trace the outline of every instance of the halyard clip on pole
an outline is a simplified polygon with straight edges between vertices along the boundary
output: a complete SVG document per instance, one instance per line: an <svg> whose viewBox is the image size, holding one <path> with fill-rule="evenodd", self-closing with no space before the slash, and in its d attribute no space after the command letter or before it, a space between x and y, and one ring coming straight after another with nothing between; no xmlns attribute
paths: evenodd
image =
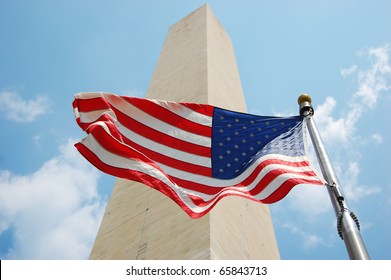
<svg viewBox="0 0 391 280"><path fill-rule="evenodd" d="M338 232L340 236L344 241L350 259L359 260L365 260L370 259L359 230L359 224L357 219L353 212L350 211L346 200L343 195L341 188L321 139L313 118L314 111L311 102L311 97L306 94L302 94L298 99L298 103L300 106L300 113L305 119L308 131L310 135L318 160L323 176L326 182L327 189L336 215L338 219L337 224Z"/></svg>

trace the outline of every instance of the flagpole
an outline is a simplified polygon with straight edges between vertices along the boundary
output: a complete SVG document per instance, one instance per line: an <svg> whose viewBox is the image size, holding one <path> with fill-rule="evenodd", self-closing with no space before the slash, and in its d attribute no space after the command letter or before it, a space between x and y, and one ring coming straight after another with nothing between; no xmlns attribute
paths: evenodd
<svg viewBox="0 0 391 280"><path fill-rule="evenodd" d="M305 118L308 131L310 135L318 160L323 176L326 181L327 188L337 219L337 229L340 236L343 240L349 256L353 260L366 260L370 259L369 255L366 248L360 233L360 226L357 218L354 213L350 211L346 198L343 195L341 188L322 141L313 118L314 111L311 102L311 97L306 94L302 94L298 99L298 103L300 106L300 114Z"/></svg>

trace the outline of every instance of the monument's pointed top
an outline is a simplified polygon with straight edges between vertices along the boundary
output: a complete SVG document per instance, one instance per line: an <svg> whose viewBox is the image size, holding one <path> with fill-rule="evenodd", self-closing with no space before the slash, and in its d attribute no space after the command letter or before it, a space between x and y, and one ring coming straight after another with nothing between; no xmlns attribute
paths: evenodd
<svg viewBox="0 0 391 280"><path fill-rule="evenodd" d="M209 9L210 11L210 7L209 4L205 3L204 4L200 6L200 7L193 11L196 12L200 10L202 10Z"/></svg>
<svg viewBox="0 0 391 280"><path fill-rule="evenodd" d="M242 88L231 41L228 35L210 8L208 4L204 4L171 26L166 38L159 60L147 92L147 97L157 99L168 99L165 93L169 93L169 100L176 101L202 103L208 103L217 106L223 106L228 109L239 111L246 111Z"/></svg>
<svg viewBox="0 0 391 280"><path fill-rule="evenodd" d="M205 22L206 21L208 17L212 16L213 17L217 20L217 19L212 10L209 4L206 3L204 4L193 11L181 19L176 23L174 25L187 19L187 18L194 17L205 18Z"/></svg>

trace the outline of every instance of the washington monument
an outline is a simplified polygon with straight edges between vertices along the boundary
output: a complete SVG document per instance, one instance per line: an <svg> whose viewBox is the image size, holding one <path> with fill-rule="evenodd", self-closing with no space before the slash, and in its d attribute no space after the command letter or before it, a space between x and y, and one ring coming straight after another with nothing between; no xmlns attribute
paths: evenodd
<svg viewBox="0 0 391 280"><path fill-rule="evenodd" d="M272 222L268 206L238 197L227 197L221 200L210 213L199 219L191 219L178 205L158 191L136 182L117 179L91 253L89 259L189 259L193 260L240 259L280 259L279 253ZM146 95L147 98L184 102L205 103L232 110L246 112L246 107L231 40L212 12L209 6L205 4L181 20L170 27L164 43Z"/></svg>

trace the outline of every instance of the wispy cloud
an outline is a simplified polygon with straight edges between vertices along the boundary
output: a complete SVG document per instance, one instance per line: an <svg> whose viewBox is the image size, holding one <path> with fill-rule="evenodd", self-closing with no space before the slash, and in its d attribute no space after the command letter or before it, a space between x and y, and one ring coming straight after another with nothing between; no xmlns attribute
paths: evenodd
<svg viewBox="0 0 391 280"><path fill-rule="evenodd" d="M378 144L382 144L383 138L381 134L377 133L370 135L362 135L357 129L358 125L366 112L375 109L379 99L383 93L388 92L391 88L390 84L391 78L391 68L389 60L391 52L391 43L380 47L359 51L357 55L359 59L369 63L367 67L360 67L355 64L341 71L341 75L345 78L350 78L356 83L357 89L352 95L348 104L340 114L336 113L337 102L334 97L327 97L324 103L320 105L316 108L316 114L315 118L327 146L332 150L335 149L340 151L342 146L345 152L343 153L350 156L340 157L334 164L342 184L348 197L354 200L358 200L369 195L377 193L381 191L380 187L376 186L363 186L358 183L360 174L359 161L361 154L358 145L370 142L374 142ZM356 158L352 157L354 154Z"/></svg>
<svg viewBox="0 0 391 280"><path fill-rule="evenodd" d="M69 140L66 144L60 147L60 154L44 163L38 170L31 174L25 175L17 175L5 170L0 170L0 234L8 230L12 232L14 243L8 248L2 248L1 259L87 259L103 213L105 205L97 190L97 184L100 173L78 155L73 145L74 140Z"/></svg>
<svg viewBox="0 0 391 280"><path fill-rule="evenodd" d="M381 134L377 133L376 133L371 136L371 137L374 142L378 144L382 144L383 142L383 136Z"/></svg>
<svg viewBox="0 0 391 280"><path fill-rule="evenodd" d="M297 235L302 239L303 249L308 251L316 248L321 245L325 246L326 245L327 246L326 242L324 241L322 237L313 233L307 232L302 230L302 229L295 225L293 225L289 223L286 223L280 226L283 228L289 230L292 234Z"/></svg>
<svg viewBox="0 0 391 280"><path fill-rule="evenodd" d="M337 102L334 97L327 97L324 103L320 105L316 108L316 120L318 125L322 131L322 135L324 139L328 144L332 145L344 143L350 143L354 139L358 123L366 111L375 109L378 100L381 93L391 89L390 83L391 77L391 67L389 60L391 49L391 44L387 44L383 46L360 51L357 54L358 58L369 61L369 67L362 69L355 64L345 69L341 69L341 75L345 78L351 78L357 85L357 89L352 95L350 99L349 104L343 111L347 113L338 114L336 111ZM380 139L381 135L377 134L375 141Z"/></svg>
<svg viewBox="0 0 391 280"><path fill-rule="evenodd" d="M346 78L353 74L357 70L358 66L354 64L355 65L350 66L352 67L342 69L340 72L343 77Z"/></svg>
<svg viewBox="0 0 391 280"><path fill-rule="evenodd" d="M321 104L315 109L316 115L315 117L317 125L322 133L322 138L327 144L335 142L344 143L348 142L352 135L354 131L355 127L355 122L353 123L350 117L342 116L338 118L336 116L335 109L337 102L334 97L327 97L323 104Z"/></svg>
<svg viewBox="0 0 391 280"><path fill-rule="evenodd" d="M8 91L0 92L0 111L4 112L7 119L12 120L18 122L27 123L31 122L35 120L40 116L50 111L50 107L51 103L47 97L43 96L39 96L32 100L25 100L16 93Z"/></svg>
<svg viewBox="0 0 391 280"><path fill-rule="evenodd" d="M350 161L344 164L344 168L341 168L340 163L337 167L337 172L341 175L340 178L341 184L342 184L347 197L351 200L357 201L367 196L381 192L381 188L378 186L366 186L362 185L359 181L359 175L360 173L359 162Z"/></svg>
<svg viewBox="0 0 391 280"><path fill-rule="evenodd" d="M372 109L376 105L379 96L381 92L390 89L389 81L391 77L391 67L389 63L389 59L391 48L391 44L387 44L383 46L376 48L371 48L366 51L361 51L357 54L361 57L371 60L371 66L369 69L357 72L357 78L359 86L357 91L354 96L359 99L359 103Z"/></svg>

